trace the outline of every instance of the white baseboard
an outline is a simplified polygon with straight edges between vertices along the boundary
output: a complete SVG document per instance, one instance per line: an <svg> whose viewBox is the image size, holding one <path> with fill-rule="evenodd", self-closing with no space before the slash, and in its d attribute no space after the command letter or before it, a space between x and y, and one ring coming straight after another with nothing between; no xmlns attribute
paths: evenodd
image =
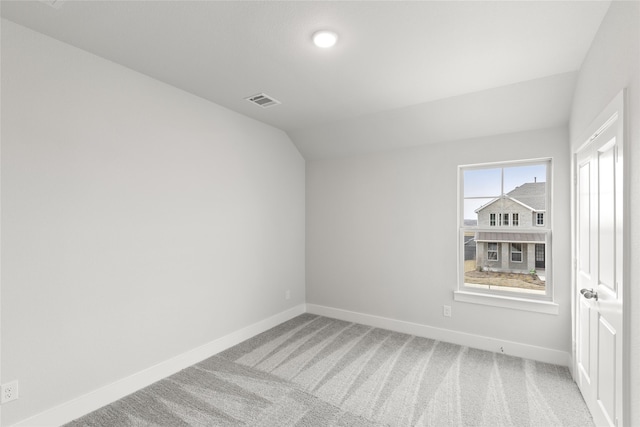
<svg viewBox="0 0 640 427"><path fill-rule="evenodd" d="M305 303L294 307L203 345L101 388L55 407L17 423L12 427L59 426L78 418L169 376L218 353L301 314L305 313Z"/></svg>
<svg viewBox="0 0 640 427"><path fill-rule="evenodd" d="M428 338L483 350L500 353L557 365L570 366L571 358L570 353L562 351L510 341L456 331L372 315L307 303L307 312L310 313L371 326Z"/></svg>

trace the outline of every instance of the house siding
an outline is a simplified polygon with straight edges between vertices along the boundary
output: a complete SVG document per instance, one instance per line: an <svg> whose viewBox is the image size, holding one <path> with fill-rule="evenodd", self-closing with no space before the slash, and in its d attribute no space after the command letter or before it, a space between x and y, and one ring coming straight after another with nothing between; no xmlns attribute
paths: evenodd
<svg viewBox="0 0 640 427"><path fill-rule="evenodd" d="M505 198L506 199L497 200L478 211L478 227L494 227L490 225L490 214L492 213L496 214L496 220L499 213L509 213L509 223L510 225L505 228L512 228L512 223L513 213L519 214L519 223L518 227L531 227L535 224L533 222L535 215L532 211L521 204ZM497 223L495 227L500 227Z"/></svg>
<svg viewBox="0 0 640 427"><path fill-rule="evenodd" d="M535 206L539 209L543 207L536 198L537 192L544 191L544 187L540 187L541 183L527 183L509 193L504 197L497 199L477 210L479 228L495 230L495 232L484 231L476 233L476 240L480 240L477 244L477 252L476 265L490 270L519 273L527 273L535 269L535 243L523 243L537 240L531 233L531 229L537 227ZM511 260L511 249L510 242L522 242L522 262L515 262ZM498 261L488 260L487 256L488 242L498 242ZM533 207L523 202L514 200L516 192L525 197L533 203ZM508 225L502 225L500 217L508 213ZM518 225L513 225L513 214L518 214ZM491 224L491 214L495 214L495 224Z"/></svg>

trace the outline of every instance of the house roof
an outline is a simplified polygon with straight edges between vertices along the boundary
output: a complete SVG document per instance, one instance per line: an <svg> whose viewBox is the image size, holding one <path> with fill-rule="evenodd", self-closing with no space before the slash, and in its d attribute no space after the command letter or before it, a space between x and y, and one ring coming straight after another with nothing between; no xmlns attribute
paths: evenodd
<svg viewBox="0 0 640 427"><path fill-rule="evenodd" d="M506 233L496 232L478 232L476 236L476 242L507 242L530 243L545 243L545 233L516 233L510 232Z"/></svg>
<svg viewBox="0 0 640 427"><path fill-rule="evenodd" d="M535 211L543 211L546 209L545 182L536 182L532 183L526 183L507 193L507 196L524 204L530 207Z"/></svg>
<svg viewBox="0 0 640 427"><path fill-rule="evenodd" d="M546 209L545 182L536 182L532 183L526 183L507 193L504 197L520 204L534 212L544 212ZM474 211L478 213L502 198L503 197L498 197Z"/></svg>

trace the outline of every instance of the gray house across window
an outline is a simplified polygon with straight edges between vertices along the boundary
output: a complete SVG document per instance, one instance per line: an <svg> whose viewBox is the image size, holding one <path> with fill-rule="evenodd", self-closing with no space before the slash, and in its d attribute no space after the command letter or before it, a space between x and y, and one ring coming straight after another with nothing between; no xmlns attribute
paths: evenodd
<svg viewBox="0 0 640 427"><path fill-rule="evenodd" d="M476 265L492 271L500 271L520 273L528 273L534 270L539 271L545 269L545 233L525 232L536 227L544 226L546 213L546 183L533 182L523 184L501 197L497 198L477 209L478 227L485 230L495 228L497 232L487 231L479 231L475 233L476 251Z"/></svg>

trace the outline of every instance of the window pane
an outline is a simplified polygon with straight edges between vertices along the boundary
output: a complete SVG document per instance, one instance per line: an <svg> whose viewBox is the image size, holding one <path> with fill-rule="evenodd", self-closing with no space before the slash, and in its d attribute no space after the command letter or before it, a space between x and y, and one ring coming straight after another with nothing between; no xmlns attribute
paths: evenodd
<svg viewBox="0 0 640 427"><path fill-rule="evenodd" d="M522 262L522 244L516 243L512 243L511 246L511 261L514 262Z"/></svg>
<svg viewBox="0 0 640 427"><path fill-rule="evenodd" d="M466 287L480 289L516 292L534 295L544 295L546 288L545 250L546 244L546 234L540 232L514 233L497 229L499 231L465 231L464 283Z"/></svg>

